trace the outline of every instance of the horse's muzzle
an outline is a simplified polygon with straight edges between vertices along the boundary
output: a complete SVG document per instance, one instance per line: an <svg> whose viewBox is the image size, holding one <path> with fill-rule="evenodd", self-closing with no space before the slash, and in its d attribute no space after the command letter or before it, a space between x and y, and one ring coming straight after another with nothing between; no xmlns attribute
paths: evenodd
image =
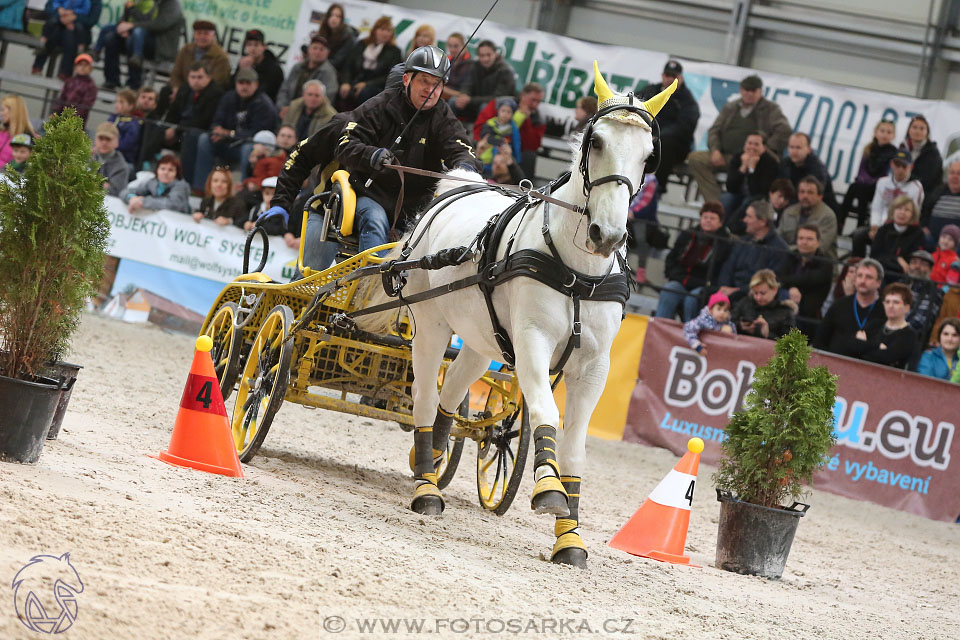
<svg viewBox="0 0 960 640"><path fill-rule="evenodd" d="M620 249L626 241L627 235L626 231L616 230L605 233L603 228L597 223L591 223L588 232L588 239L586 243L587 248L594 254L604 257L608 257L615 251Z"/></svg>

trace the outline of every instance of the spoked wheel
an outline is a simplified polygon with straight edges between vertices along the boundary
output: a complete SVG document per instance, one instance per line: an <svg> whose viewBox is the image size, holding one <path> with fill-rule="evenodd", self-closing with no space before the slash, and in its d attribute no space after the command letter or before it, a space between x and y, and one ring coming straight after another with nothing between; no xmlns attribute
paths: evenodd
<svg viewBox="0 0 960 640"><path fill-rule="evenodd" d="M290 362L293 350L293 341L289 339L289 331L294 319L291 309L284 305L279 305L269 311L253 341L241 376L232 417L232 430L235 444L240 460L245 463L252 459L262 444L271 424L273 418L283 401L290 377Z"/></svg>
<svg viewBox="0 0 960 640"><path fill-rule="evenodd" d="M224 401L232 394L238 373L242 338L240 330L236 328L237 312L238 308L235 302L226 302L218 308L205 331L205 335L210 336L213 342L211 353L216 374Z"/></svg>
<svg viewBox="0 0 960 640"><path fill-rule="evenodd" d="M478 443L477 468L477 480L478 496L482 506L498 515L503 515L512 504L520 485L526 461L530 439L529 419L525 404L521 402L521 408L516 411L500 423L491 427L484 439Z"/></svg>

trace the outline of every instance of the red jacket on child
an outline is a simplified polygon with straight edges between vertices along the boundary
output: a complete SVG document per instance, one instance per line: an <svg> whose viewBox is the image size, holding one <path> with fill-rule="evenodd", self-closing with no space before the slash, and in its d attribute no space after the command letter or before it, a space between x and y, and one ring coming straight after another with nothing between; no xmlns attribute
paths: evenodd
<svg viewBox="0 0 960 640"><path fill-rule="evenodd" d="M94 104L97 96L97 88L93 79L89 75L81 76L75 75L65 81L60 95L54 106L53 112L59 113L66 107L74 107L86 126L90 110Z"/></svg>

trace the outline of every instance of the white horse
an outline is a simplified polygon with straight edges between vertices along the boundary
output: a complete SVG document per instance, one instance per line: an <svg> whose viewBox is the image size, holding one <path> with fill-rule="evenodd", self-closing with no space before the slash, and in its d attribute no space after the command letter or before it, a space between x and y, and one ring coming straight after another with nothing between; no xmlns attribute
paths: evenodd
<svg viewBox="0 0 960 640"><path fill-rule="evenodd" d="M585 463L585 444L588 422L606 383L611 345L621 323L623 309L620 303L583 300L580 313L582 328L579 348L574 349L563 367L567 398L561 439L556 440L560 417L551 388L550 373L570 339L574 321L574 305L570 296L529 277L516 277L496 286L493 295L494 310L514 345L516 373L534 431L536 483L531 502L533 510L557 516L552 561L585 567L587 553L578 531L579 484ZM642 183L645 161L654 149L649 117L655 115L674 91L676 84L641 105L651 116L641 117L639 100L611 93L595 64L595 86L600 108L573 160L570 179L550 195L583 208L583 214L541 202L524 214L515 216L499 243L497 258L505 256L507 239L515 234L513 249L533 249L551 255L542 230L544 206L549 206L549 233L565 267L590 277L622 273L615 253L622 249L626 236L627 214L633 189ZM483 295L476 285L418 303L413 308L416 330L412 346L416 486L411 508L418 513L439 515L444 507L433 463L444 451L453 415L471 384L484 374L491 360L503 360ZM409 257L414 259L448 248L469 245L493 215L514 203L514 199L491 190L452 201L435 219L428 209L404 240L424 234ZM411 270L404 296L452 283L477 273L476 264L470 262L433 271ZM442 389L438 394L436 381L443 356L454 331L465 344L444 377ZM390 329L396 311L357 317L359 328L382 335ZM378 278L366 278L368 307L388 301ZM441 180L438 195L464 184ZM453 171L450 175L467 177L476 175L465 171ZM586 154L585 173L581 170L581 154ZM390 256L398 255L402 241Z"/></svg>

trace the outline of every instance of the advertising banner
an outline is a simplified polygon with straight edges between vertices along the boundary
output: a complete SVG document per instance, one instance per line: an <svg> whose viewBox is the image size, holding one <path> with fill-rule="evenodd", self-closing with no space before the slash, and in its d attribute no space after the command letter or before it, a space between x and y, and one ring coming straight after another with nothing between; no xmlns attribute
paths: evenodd
<svg viewBox="0 0 960 640"><path fill-rule="evenodd" d="M834 410L837 444L825 469L815 476L815 487L855 499L866 500L933 519L955 522L960 511L960 467L950 462L960 446L954 438L958 392L956 385L915 374L815 351L811 365L824 365L838 377L838 394ZM685 452L687 439L696 435L705 441L704 461L715 465L720 457L725 425L750 389L754 371L773 355L773 341L711 333L705 336L709 359L688 348L677 321L655 320L648 324L639 370L639 383L634 390L623 439L667 448L679 455Z"/></svg>

